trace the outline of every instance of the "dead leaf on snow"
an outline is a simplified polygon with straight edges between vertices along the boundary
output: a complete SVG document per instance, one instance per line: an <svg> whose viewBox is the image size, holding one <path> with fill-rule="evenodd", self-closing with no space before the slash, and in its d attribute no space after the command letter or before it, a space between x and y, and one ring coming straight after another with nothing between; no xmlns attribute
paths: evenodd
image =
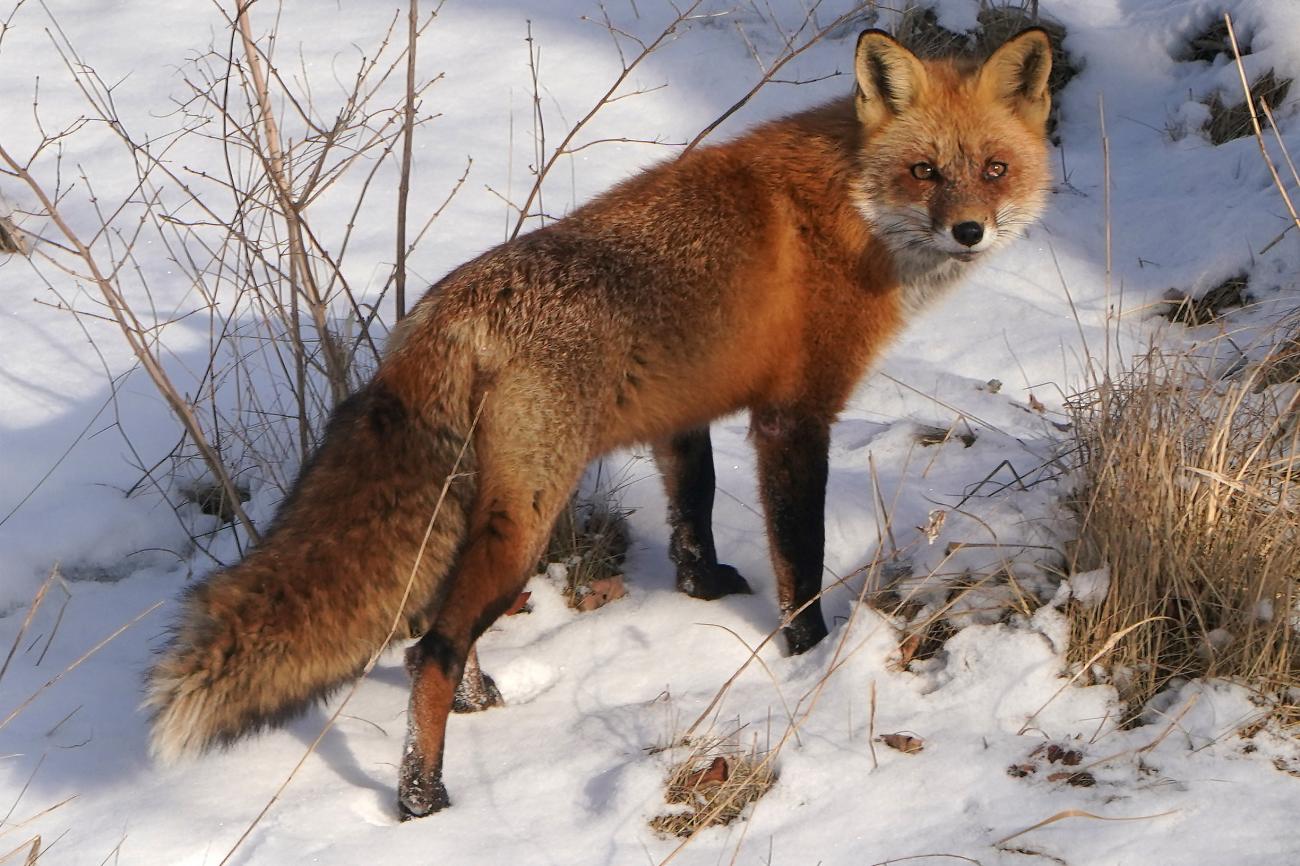
<svg viewBox="0 0 1300 866"><path fill-rule="evenodd" d="M1075 772L1059 771L1048 775L1047 780L1051 782L1059 782L1063 781L1067 784L1078 787L1092 787L1096 785L1096 779L1090 772Z"/></svg>
<svg viewBox="0 0 1300 866"><path fill-rule="evenodd" d="M878 739L886 745L906 754L915 754L921 752L925 746L922 738L913 735L902 733L882 734Z"/></svg>
<svg viewBox="0 0 1300 866"><path fill-rule="evenodd" d="M727 781L730 775L729 767L724 757L718 755L708 767L694 772L686 776L682 783L682 787L692 790L709 783L720 784Z"/></svg>
<svg viewBox="0 0 1300 866"><path fill-rule="evenodd" d="M923 636L920 631L909 634L899 645L900 657L898 663L899 669L905 669L915 657L922 644Z"/></svg>
<svg viewBox="0 0 1300 866"><path fill-rule="evenodd" d="M614 575L610 577L594 580L586 586L587 592L578 602L576 606L579 611L593 611L613 601L623 597L627 594L622 575Z"/></svg>

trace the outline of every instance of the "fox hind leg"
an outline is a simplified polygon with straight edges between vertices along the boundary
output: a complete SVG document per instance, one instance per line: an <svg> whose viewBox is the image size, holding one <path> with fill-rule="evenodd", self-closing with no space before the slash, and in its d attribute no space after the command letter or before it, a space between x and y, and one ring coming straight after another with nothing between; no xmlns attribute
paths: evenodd
<svg viewBox="0 0 1300 866"><path fill-rule="evenodd" d="M581 474L582 462L557 459L564 446L544 454L502 453L501 447L480 450L481 483L466 546L450 578L451 585L429 631L408 651L407 666L412 678L407 737L399 775L398 808L401 820L428 815L450 804L442 777L446 724L473 645L480 635L514 603L550 533L551 526ZM540 437L533 439L539 448L553 444ZM489 433L484 440L495 446Z"/></svg>
<svg viewBox="0 0 1300 866"><path fill-rule="evenodd" d="M748 582L732 566L718 563L712 529L712 513L715 491L715 474L709 428L705 426L681 433L656 444L653 449L656 462L663 476L668 498L668 514L671 531L669 554L677 570L677 588L695 598L714 599L731 594L752 592Z"/></svg>
<svg viewBox="0 0 1300 866"><path fill-rule="evenodd" d="M462 677L454 693L452 712L459 714L473 713L504 705L504 699L491 676L483 672L479 664L477 647L471 649L466 660Z"/></svg>

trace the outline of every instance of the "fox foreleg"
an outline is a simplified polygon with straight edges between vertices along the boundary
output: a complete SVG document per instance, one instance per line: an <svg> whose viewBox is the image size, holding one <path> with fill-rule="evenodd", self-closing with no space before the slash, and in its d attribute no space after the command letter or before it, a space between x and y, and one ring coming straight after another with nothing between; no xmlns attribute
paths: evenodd
<svg viewBox="0 0 1300 866"><path fill-rule="evenodd" d="M790 654L800 654L812 648L828 634L820 603L825 538L824 509L828 470L829 422L816 415L777 410L755 410L751 423L758 459L759 486L765 509L771 556L777 578L780 607L786 618L784 630Z"/></svg>

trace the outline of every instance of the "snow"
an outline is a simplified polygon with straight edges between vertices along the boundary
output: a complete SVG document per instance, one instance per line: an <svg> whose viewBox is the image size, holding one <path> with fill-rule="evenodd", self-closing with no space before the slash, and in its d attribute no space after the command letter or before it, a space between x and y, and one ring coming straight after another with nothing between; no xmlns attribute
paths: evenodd
<svg viewBox="0 0 1300 866"><path fill-rule="evenodd" d="M834 427L827 515L827 614L832 638L801 658L783 658L775 640L737 678L703 724L767 747L801 721L775 761L780 780L742 823L703 832L676 856L677 863L919 863L1274 864L1300 860L1300 752L1270 730L1240 735L1261 713L1239 684L1187 682L1147 709L1150 725L1122 730L1112 689L1068 682L1062 655L1069 631L1051 568L1072 530L1051 460L1059 451L1062 397L1082 381L1084 352L1126 354L1159 340L1201 342L1215 335L1163 326L1151 308L1171 286L1192 294L1245 271L1258 304L1231 320L1244 329L1296 304L1295 236L1262 251L1289 223L1253 139L1214 147L1197 132L1205 94L1241 99L1232 65L1174 61L1172 53L1224 5L1191 0L1043 3L1070 30L1065 47L1086 66L1063 94L1057 192L1040 224L910 326ZM15 644L32 598L55 562L63 572L26 629L0 687L0 857L39 832L48 863L218 864L306 751L340 698L269 734L181 767L150 763L139 685L183 586L212 567L161 495L140 476L179 439L179 429L113 328L94 318L74 319L18 256L0 261L0 651ZM454 807L426 820L397 824L394 786L406 711L406 676L397 651L386 656L231 861L235 863L661 863L679 844L651 832L674 751L658 751L692 724L778 621L744 418L715 423L717 549L753 583L755 595L702 603L673 592L661 488L648 458L609 457L633 522L627 597L588 615L567 609L555 580L531 581L531 613L505 619L479 645L508 706L450 720L445 776ZM415 173L421 207L441 201L473 155L472 173L410 265L413 279L426 283L503 238L504 195L519 196L534 162L525 21L532 20L551 146L618 74L618 59L594 2L470 3L451 0L421 42L421 75L446 74L426 95L424 112L441 114L417 138ZM133 135L168 136L194 54L229 34L212 4L48 0L18 5L0 43L0 145L18 155L34 146L33 94L46 129L66 128L87 109L46 31L54 23L105 82ZM781 46L770 19L793 31L805 13L794 3L697 21L637 69L628 86L649 91L613 104L585 136L685 142L747 91L758 74L751 49L770 59ZM278 48L326 100L400 10L346 0L327 6L287 0ZM899 624L856 600L886 579L870 565L882 551L905 576L894 589L939 612L953 582L1005 568L1043 606L1025 617L1005 580L984 583L943 614L958 630L936 657L899 670ZM630 141L588 148L560 165L547 188L546 210L556 214L672 151ZM1300 76L1300 13L1289 0L1229 0L1240 34L1254 46L1246 69ZM120 200L136 179L130 158L102 124L87 123L64 141L65 182L84 171L103 202ZM377 292L391 265L391 171L349 253L348 278L365 293ZM845 91L843 75L803 85L770 84L718 131L718 136ZM159 321L199 306L198 297L154 237L137 256ZM188 384L206 356L206 320L195 318L162 330L170 370ZM852 31L791 62L780 78L816 79L851 68ZM652 37L672 15L666 3L609 4L618 25ZM1095 785L1069 784L1039 746L1075 749ZM1107 291L1102 108L1110 153L1112 270ZM213 166L221 150L191 136L174 155L178 163ZM943 0L940 19L950 28L974 22L975 0ZM340 231L353 185L321 204L323 223ZM66 303L98 314L87 288L52 275ZM923 739L922 752L903 755L871 737L899 731ZM1076 598L1094 599L1109 578L1094 572L1069 579ZM248 503L255 519L268 520L280 495L268 484ZM1300 154L1293 102L1276 108L1286 142ZM80 188L63 205L83 229L94 216ZM47 687L43 685L157 602L164 602ZM213 538L213 555L234 558L236 542L227 531ZM17 183L0 186L9 208L31 204ZM955 434L943 444L919 445L917 434L934 427ZM1068 809L1101 817L1065 817L996 844ZM819 11L824 24L847 5ZM52 161L35 167L51 183Z"/></svg>

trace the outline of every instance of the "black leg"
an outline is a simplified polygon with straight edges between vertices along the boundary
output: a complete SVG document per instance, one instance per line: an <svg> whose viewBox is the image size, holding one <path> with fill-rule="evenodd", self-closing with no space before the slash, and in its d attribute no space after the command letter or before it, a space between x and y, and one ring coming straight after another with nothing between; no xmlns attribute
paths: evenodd
<svg viewBox="0 0 1300 866"><path fill-rule="evenodd" d="M771 410L754 411L752 427L758 458L759 482L766 513L771 555L777 579L780 605L788 620L784 630L791 655L806 652L828 635L818 596L821 590L824 550L824 506L828 469L829 423L818 417Z"/></svg>
<svg viewBox="0 0 1300 866"><path fill-rule="evenodd" d="M668 514L671 531L669 554L677 569L677 587L694 598L713 599L735 593L750 593L750 587L743 577L731 566L718 563L712 530L712 512L715 488L715 478L709 430L707 426L685 432L655 446L654 453L668 492Z"/></svg>

